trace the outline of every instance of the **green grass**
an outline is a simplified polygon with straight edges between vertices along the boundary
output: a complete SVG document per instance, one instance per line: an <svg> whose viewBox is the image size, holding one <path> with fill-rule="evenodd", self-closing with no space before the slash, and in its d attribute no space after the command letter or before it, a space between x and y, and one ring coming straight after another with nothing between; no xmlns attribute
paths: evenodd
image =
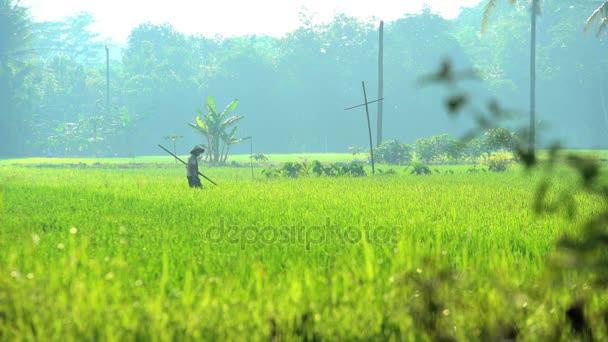
<svg viewBox="0 0 608 342"><path fill-rule="evenodd" d="M84 164L88 166L99 165L138 165L153 164L164 165L175 164L174 158L167 154L160 154L155 156L141 156L130 158L64 158L58 157L48 158L40 157L30 158L0 159L0 166L18 165L22 166L57 165L71 165ZM365 160L365 154L360 154L355 157L351 154L347 153L303 153L299 154L265 154L269 161L261 163L255 162L253 163L255 167L270 165L275 165L287 162L300 162L305 161L309 163L314 160L317 160L324 163L339 162L350 162L357 161L361 162ZM592 156L598 158L608 158L608 151L596 150L565 150L562 152L574 152L581 155ZM249 154L242 154L228 156L227 164L234 162L243 165L249 164L251 159ZM542 158L546 157L546 152L539 150L539 157ZM177 155L185 161L189 155Z"/></svg>
<svg viewBox="0 0 608 342"><path fill-rule="evenodd" d="M504 174L467 174L465 166L441 166L456 173L413 176L396 167L397 175L354 178L265 179L256 167L254 180L248 168L207 167L201 170L220 185L216 187L206 183L202 191L188 189L183 167L111 168L38 168L13 165L49 163L45 160L3 161L0 167L0 340L226 340L298 340L311 339L336 340L434 340L450 336L459 340L500 339L515 329L524 340L552 338L560 327L565 327L564 310L577 298L571 288L588 288L585 277L572 277L565 286L551 286L547 262L558 238L567 232L577 233L585 215L604 209L592 198L577 194L580 216L571 222L562 214L537 217L533 211L534 191L541 175L511 171ZM598 317L607 297L600 292L588 311ZM557 190L575 187L573 175L564 171ZM169 157L143 157L136 162L160 163ZM128 160L107 160L120 165ZM68 158L59 164L75 164Z"/></svg>
<svg viewBox="0 0 608 342"><path fill-rule="evenodd" d="M173 162L173 157L168 155L166 156L146 156L130 158L46 158L40 157L30 158L0 159L0 165L6 166L9 165L19 165L23 166L44 165L71 164L78 164L80 163L89 165L97 163L104 164L125 164L134 163L138 164L169 163ZM187 156L180 156L183 158L187 158Z"/></svg>
<svg viewBox="0 0 608 342"><path fill-rule="evenodd" d="M109 165L124 164L175 164L173 157L167 154L166 155L150 156L142 156L130 158L47 158L40 157L32 158L0 159L0 166L17 165L24 165L28 166L39 165L54 165L67 164L71 165L80 164L92 165L97 164ZM318 160L322 162L350 162L356 159L350 154L326 153L315 153L311 154L267 154L266 156L269 160L264 164L278 164L290 161L307 161ZM230 155L226 163L236 162L242 164L250 164L250 155ZM178 155L185 162L189 155ZM362 154L358 159L363 159ZM253 165L259 165L256 161Z"/></svg>

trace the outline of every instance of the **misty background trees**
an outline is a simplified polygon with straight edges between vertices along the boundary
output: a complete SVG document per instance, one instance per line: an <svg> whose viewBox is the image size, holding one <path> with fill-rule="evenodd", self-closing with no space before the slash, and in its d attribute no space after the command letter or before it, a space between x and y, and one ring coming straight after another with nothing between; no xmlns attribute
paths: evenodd
<svg viewBox="0 0 608 342"><path fill-rule="evenodd" d="M184 135L178 143L185 151L195 144L207 142L187 124L196 121L196 108L203 107L211 95L217 103L227 103L239 97L239 113L248 119L239 122L239 137L254 136L256 151L268 153L347 152L350 145L366 145L366 127L361 113L343 112L343 108L361 101L360 84L364 79L369 89L377 89L378 21L368 21L337 14L331 23L315 24L309 13L304 12L298 29L282 37L250 36L224 38L182 34L168 24L143 24L133 29L125 47L103 41L88 29L94 18L85 13L57 22L32 22L27 11L11 0L0 1L0 157L41 155L58 156L125 156L157 154L156 144L169 134ZM510 109L518 111L520 123L528 121L530 67L530 6L524 1L511 7L505 0L493 13L485 35L480 35L485 3L465 10L455 20L447 20L427 10L385 24L384 43L384 139L413 144L417 139L446 133L457 136L469 128L471 123L453 120L446 116L443 101L444 90L438 87L418 87L419 77L435 69L448 56L458 69L476 68L484 82L472 82L466 85L482 99L497 98ZM608 73L607 35L583 34L586 21L600 4L594 1L543 1L537 25L536 106L537 117L548 129L538 132L540 147L546 134L562 138L566 146L574 148L608 148L608 103L605 80ZM110 49L110 109L106 107L105 43ZM249 153L247 144L232 145L233 153ZM602 9L590 24L605 25Z"/></svg>

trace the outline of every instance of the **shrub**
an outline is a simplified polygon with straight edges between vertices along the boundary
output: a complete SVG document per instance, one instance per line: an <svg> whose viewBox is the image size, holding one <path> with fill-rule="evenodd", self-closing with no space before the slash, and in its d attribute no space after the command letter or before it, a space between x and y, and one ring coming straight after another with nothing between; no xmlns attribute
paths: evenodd
<svg viewBox="0 0 608 342"><path fill-rule="evenodd" d="M494 172L506 172L512 162L509 154L503 150L499 151L501 152L494 153L485 159L484 164L488 166L488 170Z"/></svg>
<svg viewBox="0 0 608 342"><path fill-rule="evenodd" d="M342 166L341 171L341 176L361 177L367 175L364 169L362 164L358 164L354 163L346 166Z"/></svg>
<svg viewBox="0 0 608 342"><path fill-rule="evenodd" d="M395 175L397 172L393 169L391 168L385 171L381 169L379 169L377 170L379 175Z"/></svg>
<svg viewBox="0 0 608 342"><path fill-rule="evenodd" d="M448 134L442 134L433 136L427 139L420 139L416 140L415 148L416 156L418 159L426 163L434 161L442 161L451 160L455 161L461 159L465 152L466 144L458 140L454 139Z"/></svg>
<svg viewBox="0 0 608 342"><path fill-rule="evenodd" d="M306 175L308 172L307 167L305 163L291 162L285 162L279 169L273 168L262 169L262 174L269 178L275 178L280 176L292 178L296 178L302 175Z"/></svg>
<svg viewBox="0 0 608 342"><path fill-rule="evenodd" d="M296 162L287 162L285 163L284 163L280 170L281 174L287 177L294 178L307 174L307 165L303 162L300 163Z"/></svg>
<svg viewBox="0 0 608 342"><path fill-rule="evenodd" d="M320 176L324 174L324 170L325 168L318 160L314 160L309 167L309 170L314 174L318 176Z"/></svg>
<svg viewBox="0 0 608 342"><path fill-rule="evenodd" d="M374 155L376 162L384 164L395 165L403 165L407 163L411 162L413 149L410 145L402 144L397 140L391 140L383 142L379 147L374 149Z"/></svg>
<svg viewBox="0 0 608 342"><path fill-rule="evenodd" d="M328 166L324 166L319 162L315 160L311 166L312 172L320 176L320 175L324 175L332 177L337 176L348 176L359 177L367 175L364 169L362 164L355 163L347 164L334 163Z"/></svg>
<svg viewBox="0 0 608 342"><path fill-rule="evenodd" d="M303 162L285 162L280 168L276 169L269 168L262 171L262 174L269 178L273 178L279 176L291 178L296 178L307 175L311 173L317 176L329 176L327 177L344 176L359 177L367 175L362 164L355 163L347 164L335 163L326 166L317 160L315 160L309 165Z"/></svg>
<svg viewBox="0 0 608 342"><path fill-rule="evenodd" d="M421 175L427 175L432 174L432 172L428 166L418 162L415 162L412 166L412 170L410 173L410 174Z"/></svg>
<svg viewBox="0 0 608 342"><path fill-rule="evenodd" d="M493 128L487 130L484 135L483 144L487 154L491 154L492 152L501 151L499 150L513 151L516 143L516 137L515 133L506 128Z"/></svg>
<svg viewBox="0 0 608 342"><path fill-rule="evenodd" d="M281 175L280 171L278 169L270 168L266 168L262 170L262 174L268 178L275 178Z"/></svg>

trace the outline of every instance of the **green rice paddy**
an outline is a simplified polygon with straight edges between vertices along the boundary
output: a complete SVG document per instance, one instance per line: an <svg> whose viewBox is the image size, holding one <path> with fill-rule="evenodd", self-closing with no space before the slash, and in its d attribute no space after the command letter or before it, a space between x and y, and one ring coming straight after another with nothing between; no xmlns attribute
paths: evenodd
<svg viewBox="0 0 608 342"><path fill-rule="evenodd" d="M532 340L569 336L564 310L582 295L590 294L587 316L597 326L603 326L601 310L608 304L605 293L589 285L586 275L571 275L555 286L549 262L558 239L566 233L578 234L585 217L602 209L599 201L582 194L576 195L579 213L572 221L564 214L538 215L533 211L534 195L541 175L524 173L516 168L505 173L467 173L468 166L439 166L432 176L414 176L395 166L396 175L379 175L359 178L310 176L296 179L266 179L257 165L252 172L248 167L201 167L201 171L218 183L218 187L204 181L204 190L188 189L183 167L167 163L167 158L147 157L136 167L127 167L128 160L76 160L11 160L0 163L0 340L273 340L492 340L513 338ZM560 170L560 182L549 196L556 197L561 189L577 187L574 175Z"/></svg>

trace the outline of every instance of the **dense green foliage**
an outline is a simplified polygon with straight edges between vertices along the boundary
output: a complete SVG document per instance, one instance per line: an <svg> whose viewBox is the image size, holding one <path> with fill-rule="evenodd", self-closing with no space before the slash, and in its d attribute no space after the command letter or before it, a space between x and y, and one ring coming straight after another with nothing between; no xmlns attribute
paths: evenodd
<svg viewBox="0 0 608 342"><path fill-rule="evenodd" d="M390 140L388 141L384 141L381 145L374 149L374 155L376 163L395 165L402 165L408 163L412 160L413 156L413 148L409 145L400 143L398 140Z"/></svg>
<svg viewBox="0 0 608 342"><path fill-rule="evenodd" d="M515 133L505 128L492 128L485 131L482 138L468 139L470 140L455 139L448 134L444 134L433 136L429 138L418 138L413 146L403 144L396 140L391 140L383 142L380 146L374 149L374 154L376 162L381 164L396 165L407 165L414 161L426 163L476 163L485 157L490 157L494 154L502 151L506 152L515 150L516 142L517 141Z"/></svg>
<svg viewBox="0 0 608 342"><path fill-rule="evenodd" d="M241 101L239 109L248 119L242 122L242 136L255 136L256 150L270 153L329 151L344 152L349 145L366 145L364 120L358 112L343 113L342 108L360 101L360 81L365 79L370 90L376 88L377 36L374 23L338 15L328 24L316 24L304 15L300 28L281 38L258 36L211 38L177 32L168 24L143 24L132 31L125 47L110 44L110 109L106 103L104 46L88 28L94 19L86 14L55 22L33 23L19 6L11 10L17 2L4 0L0 9L13 31L0 30L7 38L2 38L0 81L1 113L0 156L29 155L76 156L126 156L156 153L155 146L163 136L173 133L186 136L179 144L182 149L204 141L186 126L209 95L215 96L218 103L228 103L237 96ZM435 69L444 56L450 56L459 68L473 67L480 70L484 83L469 87L482 97L486 95L497 96L513 109L527 108L528 51L529 15L517 7L494 12L485 38L479 35L483 3L450 21L426 11L417 15L409 15L385 25L385 139L414 143L420 137L449 133L456 137L470 125L445 118L438 88L421 89L415 86L419 76ZM538 53L538 119L550 123L552 134L562 137L570 147L599 147L605 144L605 73L606 67L605 36L582 35L584 20L596 9L597 4L566 0L545 2L539 22ZM247 152L245 146L237 146L235 152Z"/></svg>
<svg viewBox="0 0 608 342"><path fill-rule="evenodd" d="M267 168L262 170L262 174L268 178L282 177L295 178L310 175L329 177L343 177L347 176L354 177L360 177L368 175L364 169L364 165L356 162L350 163L340 163L336 162L326 165L325 165L318 160L313 160L309 165L306 161L294 162L285 162L280 168Z"/></svg>
<svg viewBox="0 0 608 342"><path fill-rule="evenodd" d="M251 180L248 169L208 168L203 171L222 186L208 186L202 191L188 189L181 169L170 163L161 168L48 168L1 166L0 238L0 339L215 339L319 339L425 339L492 340L508 338L537 339L569 339L573 334L565 313L582 294L591 299L584 308L596 339L607 338L602 322L607 305L606 294L592 285L588 275L570 274L559 287L547 280L554 276L546 261L553 252L555 243L565 232L577 234L581 220L558 215L536 217L533 213L534 198L530 190L539 179L512 172L501 174L468 174L465 167L449 167L457 172L418 177L402 172L382 177L346 178L312 177L299 179ZM603 209L592 197L576 195L583 217ZM562 183L548 193L549 199L576 184L573 174L560 171Z"/></svg>

